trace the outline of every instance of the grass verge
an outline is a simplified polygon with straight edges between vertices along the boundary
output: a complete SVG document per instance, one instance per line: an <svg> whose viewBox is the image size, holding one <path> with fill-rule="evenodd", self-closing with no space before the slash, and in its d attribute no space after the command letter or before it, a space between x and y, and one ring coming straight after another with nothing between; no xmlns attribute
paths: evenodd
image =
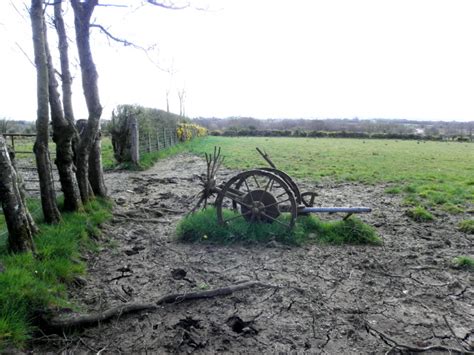
<svg viewBox="0 0 474 355"><path fill-rule="evenodd" d="M85 272L85 264L79 259L81 250L90 249L95 245L88 236L99 234L98 225L110 218L111 205L108 201L98 199L85 206L85 211L81 213L63 213L63 221L58 225L39 225L40 232L35 239L37 254L36 259L31 253L13 254L8 254L4 247L0 252L0 263L2 267L0 274L0 350L9 345L21 348L34 330L34 317L38 312L47 308L62 307L68 305L66 287L78 276Z"/></svg>
<svg viewBox="0 0 474 355"><path fill-rule="evenodd" d="M199 139L200 140L204 138L196 138L191 141L181 142L171 147L166 148L159 151L141 154L140 157L140 161L138 166L129 162L120 164L120 169L131 170L146 170L150 168L158 161L167 157L178 154L183 152L192 150L194 145L198 144ZM118 165L116 162L115 165L107 166L108 170Z"/></svg>
<svg viewBox="0 0 474 355"><path fill-rule="evenodd" d="M249 223L238 217L226 226L218 224L215 208L209 208L187 216L177 225L177 233L178 239L187 242L206 242L224 244L229 244L238 242L249 243L265 243L273 240L287 244L301 245L305 243L344 244L364 244L381 245L381 240L372 227L365 224L359 219L353 217L346 220L334 221L322 221L313 215L298 217L294 228L290 231L278 223L266 224ZM224 211L226 219L238 215L233 210ZM284 214L278 217L282 220L288 219L289 215Z"/></svg>

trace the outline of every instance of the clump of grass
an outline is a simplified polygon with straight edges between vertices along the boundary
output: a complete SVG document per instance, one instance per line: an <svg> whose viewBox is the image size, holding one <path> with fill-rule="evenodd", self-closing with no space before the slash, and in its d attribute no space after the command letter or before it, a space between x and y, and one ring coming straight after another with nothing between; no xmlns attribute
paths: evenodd
<svg viewBox="0 0 474 355"><path fill-rule="evenodd" d="M458 256L452 260L453 265L457 268L465 269L469 270L474 271L474 258L473 258L469 256Z"/></svg>
<svg viewBox="0 0 474 355"><path fill-rule="evenodd" d="M474 234L474 219L470 219L472 220L464 220L459 223L459 229L463 232L470 234Z"/></svg>
<svg viewBox="0 0 474 355"><path fill-rule="evenodd" d="M451 203L447 203L442 206L442 210L443 210L448 213L453 214L459 214L464 212L464 209L457 205Z"/></svg>
<svg viewBox="0 0 474 355"><path fill-rule="evenodd" d="M395 187L390 187L386 189L385 188L385 193L390 194L400 194L402 191L400 187L394 186Z"/></svg>
<svg viewBox="0 0 474 355"><path fill-rule="evenodd" d="M346 220L325 222L312 215L298 217L294 227L291 231L277 223L249 223L242 218L238 218L232 221L227 225L220 225L217 220L215 208L209 208L185 217L177 226L177 235L180 240L188 242L209 242L223 244L236 243L264 243L274 240L282 243L298 245L314 242L330 244L368 244L377 245L381 244L381 240L377 235L374 229L358 219L353 217ZM225 219L236 216L236 212L229 210L224 210ZM283 222L290 217L286 213L278 217Z"/></svg>
<svg viewBox="0 0 474 355"><path fill-rule="evenodd" d="M22 347L34 329L33 324L36 313L47 308L62 307L68 305L66 287L77 276L85 273L85 265L79 259L81 249L90 248L92 243L88 237L88 233L92 232L98 233L97 226L109 218L111 206L106 200L94 200L85 207L85 211L80 213L64 213L62 222L57 225L39 225L40 233L35 239L37 253L36 257L29 253L12 254L0 253L0 263L4 269L0 274L0 350L7 345Z"/></svg>
<svg viewBox="0 0 474 355"><path fill-rule="evenodd" d="M406 211L406 215L418 222L430 221L434 219L434 216L422 206L417 206L415 207L410 209Z"/></svg>

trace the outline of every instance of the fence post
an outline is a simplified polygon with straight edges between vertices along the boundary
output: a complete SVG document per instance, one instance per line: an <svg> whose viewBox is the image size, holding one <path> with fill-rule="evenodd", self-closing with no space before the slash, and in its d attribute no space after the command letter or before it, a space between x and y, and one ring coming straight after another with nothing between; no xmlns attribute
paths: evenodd
<svg viewBox="0 0 474 355"><path fill-rule="evenodd" d="M130 150L132 164L133 163L138 165L139 161L139 134L138 125L137 121L135 117L131 117L130 122L130 139L131 145Z"/></svg>
<svg viewBox="0 0 474 355"><path fill-rule="evenodd" d="M167 146L166 135L166 129L167 128L163 127L163 136L164 148L168 147Z"/></svg>
<svg viewBox="0 0 474 355"><path fill-rule="evenodd" d="M148 132L147 135L148 145L147 152L150 153L152 151L151 146L151 139L150 132Z"/></svg>

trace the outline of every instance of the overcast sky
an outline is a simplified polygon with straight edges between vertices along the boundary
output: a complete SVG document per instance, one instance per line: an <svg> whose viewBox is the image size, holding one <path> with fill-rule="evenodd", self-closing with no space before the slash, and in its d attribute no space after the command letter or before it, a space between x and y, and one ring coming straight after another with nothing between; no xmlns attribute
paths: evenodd
<svg viewBox="0 0 474 355"><path fill-rule="evenodd" d="M474 121L474 1L470 0L284 0L203 0L191 2L196 7L209 6L207 11L192 9L172 11L149 6L136 7L137 0L101 0L101 3L136 4L127 8L99 7L93 19L118 37L125 38L144 47L156 46L147 54L143 51L108 42L104 35L93 28L93 50L99 73L100 93L106 119L117 104L135 103L150 107L166 109L166 92L170 90L170 109L175 112L179 111L177 90L185 88L187 96L185 108L189 117L203 116L207 117L248 116L259 118L403 118L468 121ZM32 57L31 29L24 2L19 0L0 0L0 117L33 120L36 114L35 71L27 56ZM74 63L75 82L74 93L77 118L87 117L80 84L80 72ZM56 33L50 29L49 35L52 43ZM175 70L171 76L166 70ZM73 13L67 8L67 16Z"/></svg>

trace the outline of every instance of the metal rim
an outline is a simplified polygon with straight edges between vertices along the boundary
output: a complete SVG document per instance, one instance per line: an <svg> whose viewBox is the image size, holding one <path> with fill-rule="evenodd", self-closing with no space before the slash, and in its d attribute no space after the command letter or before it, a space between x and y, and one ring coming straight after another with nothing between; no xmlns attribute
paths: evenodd
<svg viewBox="0 0 474 355"><path fill-rule="evenodd" d="M254 222L265 222L278 223L290 230L294 225L297 215L297 203L293 192L286 182L278 175L268 171L258 169L240 173L229 180L224 186L220 192L216 200L217 217L220 224L225 224L235 219L242 218ZM275 208L280 213L287 212L291 215L289 222L279 220L276 215ZM223 212L227 205L239 215L225 219ZM273 187L281 189L279 195L272 195L276 202L267 202L272 200L267 197ZM266 200L267 204L261 201L254 201L253 198L257 195Z"/></svg>

